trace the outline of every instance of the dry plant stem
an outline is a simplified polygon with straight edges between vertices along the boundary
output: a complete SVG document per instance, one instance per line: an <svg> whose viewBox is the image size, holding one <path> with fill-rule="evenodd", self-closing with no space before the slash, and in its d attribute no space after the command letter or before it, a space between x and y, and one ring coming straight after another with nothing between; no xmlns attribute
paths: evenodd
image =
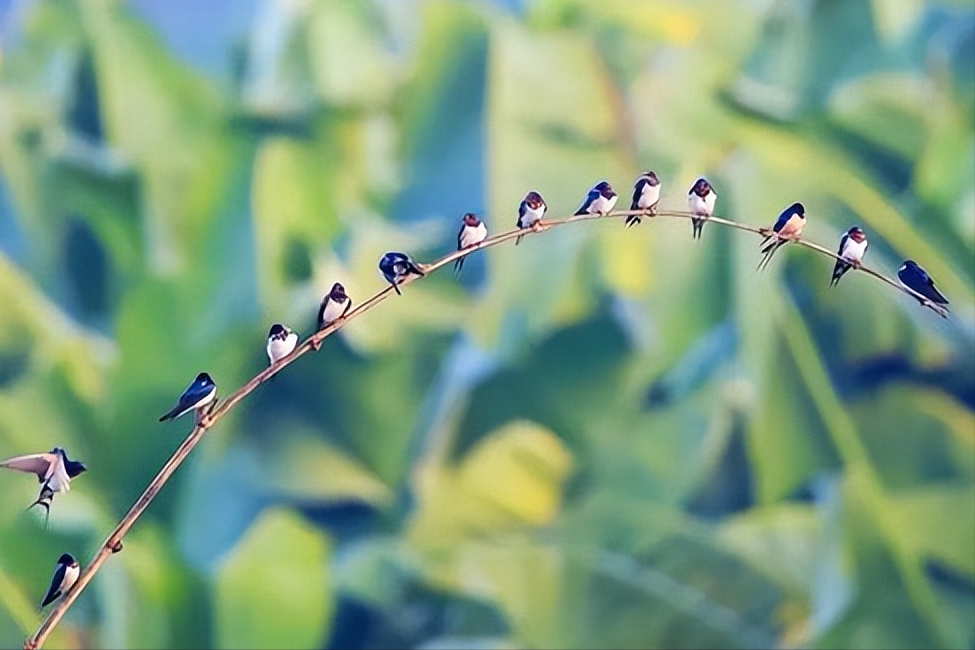
<svg viewBox="0 0 975 650"><path fill-rule="evenodd" d="M50 611L34 635L25 641L24 648L30 650L40 648L76 599L109 557L120 549L123 538L211 427L227 414L235 405L284 368L308 352L336 331L396 293L388 286L354 308L347 314L307 338L291 353L261 371L228 397L218 402L205 414L199 417L197 423L102 544L94 557L84 568L75 584ZM426 275L479 250L500 244L520 236L529 236L579 221L602 220L640 214L649 220L664 217L689 219L698 217L688 212L662 211L652 216L643 211L615 211L607 215L576 215L561 219L546 220L536 229L514 229L487 239L471 247L453 252L432 263L419 265ZM943 317L945 313L922 296L884 275L863 265L854 265L853 269L867 273L908 294ZM751 232L764 237L770 233L770 229L737 222L712 216L708 222ZM793 242L835 259L841 259L836 253L812 242L800 239ZM400 283L401 288L424 276L410 275Z"/></svg>
<svg viewBox="0 0 975 650"><path fill-rule="evenodd" d="M947 318L948 314L946 309L934 303L915 291L901 284L896 280L862 264L855 264L851 266L852 270L862 271L882 281L917 300L925 307L930 309L943 318ZM771 228L758 227L717 217L710 217L707 221L758 234L764 237L771 234ZM788 241L810 249L835 259L844 261L839 254L814 242L800 238ZM691 219L699 217L688 212L670 211L661 211L656 216ZM628 212L623 214L643 214L639 212Z"/></svg>

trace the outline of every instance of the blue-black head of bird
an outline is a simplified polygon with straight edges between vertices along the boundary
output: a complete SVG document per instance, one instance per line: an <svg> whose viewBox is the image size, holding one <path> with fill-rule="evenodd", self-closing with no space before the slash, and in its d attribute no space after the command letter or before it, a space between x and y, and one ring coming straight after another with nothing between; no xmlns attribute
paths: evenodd
<svg viewBox="0 0 975 650"><path fill-rule="evenodd" d="M617 195L608 181L601 181L594 186L594 188L602 197L606 198L610 198Z"/></svg>
<svg viewBox="0 0 975 650"><path fill-rule="evenodd" d="M544 201L541 195L535 191L529 191L523 200L526 205L533 210L538 210L544 205Z"/></svg>
<svg viewBox="0 0 975 650"><path fill-rule="evenodd" d="M692 187L691 192L703 198L707 196L712 189L709 183L704 177L698 179Z"/></svg>
<svg viewBox="0 0 975 650"><path fill-rule="evenodd" d="M215 384L207 372L202 372L197 375L194 383L199 385L202 387L207 387L212 386Z"/></svg>
<svg viewBox="0 0 975 650"><path fill-rule="evenodd" d="M62 457L65 470L70 478L74 478L87 470L86 466L83 462L71 460L64 449L57 447L52 449L51 453L57 453Z"/></svg>
<svg viewBox="0 0 975 650"><path fill-rule="evenodd" d="M348 298L343 285L339 282L335 282L330 290L328 295L331 300L341 303L344 303Z"/></svg>
<svg viewBox="0 0 975 650"><path fill-rule="evenodd" d="M287 328L282 324L276 323L271 326L268 335L268 339L276 339L283 340L288 336L289 332Z"/></svg>
<svg viewBox="0 0 975 650"><path fill-rule="evenodd" d="M463 217L463 222L464 226L471 227L477 227L481 222L477 215L473 213L467 212Z"/></svg>

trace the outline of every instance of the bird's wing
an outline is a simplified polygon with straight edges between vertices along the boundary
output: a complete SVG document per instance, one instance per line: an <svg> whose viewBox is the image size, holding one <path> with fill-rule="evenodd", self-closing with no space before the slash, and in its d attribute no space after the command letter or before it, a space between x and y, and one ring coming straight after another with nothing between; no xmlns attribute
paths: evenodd
<svg viewBox="0 0 975 650"><path fill-rule="evenodd" d="M593 189L589 191L583 204L576 212L577 215L587 213L589 209L595 200L601 196L600 191Z"/></svg>
<svg viewBox="0 0 975 650"><path fill-rule="evenodd" d="M849 233L844 233L841 238L839 246L838 255L842 256L847 243L849 239Z"/></svg>
<svg viewBox="0 0 975 650"><path fill-rule="evenodd" d="M57 462L59 458L56 454L48 453L40 453L20 456L11 458L0 462L0 466L25 472L34 473L40 481L45 480L46 476L53 464Z"/></svg>
<svg viewBox="0 0 975 650"><path fill-rule="evenodd" d="M206 396L214 389L212 384L205 385L194 382L186 391L181 398L180 402L195 403Z"/></svg>
<svg viewBox="0 0 975 650"><path fill-rule="evenodd" d="M323 320L325 312L330 301L330 295L326 295L322 301L318 312L317 319L318 326L320 329L323 325Z"/></svg>
<svg viewBox="0 0 975 650"><path fill-rule="evenodd" d="M776 222L773 227L773 231L777 233L787 224L794 214L790 209L780 214Z"/></svg>
<svg viewBox="0 0 975 650"><path fill-rule="evenodd" d="M642 196L645 187L649 182L647 178L641 176L637 181L634 187L634 191L631 203L631 206L634 206L634 210Z"/></svg>
<svg viewBox="0 0 975 650"><path fill-rule="evenodd" d="M57 569L54 574L51 584L43 601L42 602L42 607L48 605L59 597L61 593L61 586L64 580L65 574L67 569L67 565L59 564Z"/></svg>
<svg viewBox="0 0 975 650"><path fill-rule="evenodd" d="M929 276L925 275L926 281L924 285L925 291L922 292L925 296L938 303L943 304L949 304L949 302L945 296L935 287L933 280Z"/></svg>
<svg viewBox="0 0 975 650"><path fill-rule="evenodd" d="M457 235L457 247L458 249L462 248L463 244L463 235L466 228L466 223L462 223Z"/></svg>

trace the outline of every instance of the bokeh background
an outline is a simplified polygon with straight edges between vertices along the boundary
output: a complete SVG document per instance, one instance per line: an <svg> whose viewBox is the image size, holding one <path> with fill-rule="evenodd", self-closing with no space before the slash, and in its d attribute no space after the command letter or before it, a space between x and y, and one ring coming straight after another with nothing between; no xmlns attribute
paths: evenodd
<svg viewBox="0 0 975 650"><path fill-rule="evenodd" d="M832 248L849 225L860 224L870 236L869 264L890 274L908 257L926 267L953 304L948 322L871 277L853 272L828 290L832 261L799 247L780 251L768 272L756 272L757 238L711 224L695 243L687 221L659 219L625 231L620 220L581 224L475 254L457 282L447 270L415 284L342 330L235 409L199 446L69 613L49 644L59 648L322 648L975 647L975 2L911 0L556 0L476 2L428 0L0 0L0 458L63 446L90 469L56 500L47 530L39 512L23 513L39 488L29 475L0 471L0 647L18 647L40 620L37 607L62 551L86 561L190 428L190 421L156 422L198 371L209 370L225 396L265 365L265 332L277 320L310 334L319 300L336 279L360 302L384 286L375 265L385 250L405 250L424 262L451 250L462 213L475 210L496 234L513 226L523 193L537 188L555 216L571 214L592 182L608 178L627 202L635 175L650 167L663 179L662 207L683 209L693 179L705 174L717 188L719 215L764 226L795 199L808 207L807 237Z"/></svg>

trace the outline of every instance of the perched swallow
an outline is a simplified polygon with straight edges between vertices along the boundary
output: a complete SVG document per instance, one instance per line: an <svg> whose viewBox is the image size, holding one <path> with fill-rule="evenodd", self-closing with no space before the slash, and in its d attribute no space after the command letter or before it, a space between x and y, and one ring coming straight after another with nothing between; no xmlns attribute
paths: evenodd
<svg viewBox="0 0 975 650"><path fill-rule="evenodd" d="M915 296L922 305L932 303L936 306L942 306L950 304L946 297L936 288L932 279L925 270L912 260L906 260L897 271L897 277L902 285L923 297Z"/></svg>
<svg viewBox="0 0 975 650"><path fill-rule="evenodd" d="M593 214L598 215L604 215L610 213L617 202L618 196L607 181L601 181L590 189L582 205L575 213L575 215Z"/></svg>
<svg viewBox="0 0 975 650"><path fill-rule="evenodd" d="M82 462L70 460L62 448L56 447L49 452L26 455L11 458L0 462L0 466L21 471L35 474L42 485L38 499L28 507L28 510L36 505L42 506L49 517L51 503L55 494L61 492L70 490L70 481L88 469Z"/></svg>
<svg viewBox="0 0 975 650"><path fill-rule="evenodd" d="M536 231L542 224L542 220L547 209L547 205L540 194L534 191L529 191L519 205L519 215L516 224L518 228L523 229L531 228ZM522 236L516 238L516 245L520 243Z"/></svg>
<svg viewBox="0 0 975 650"><path fill-rule="evenodd" d="M207 373L203 372L198 375L182 394L174 408L159 418L160 422L177 418L192 410L202 411L203 407L211 403L216 398L216 385Z"/></svg>
<svg viewBox="0 0 975 650"><path fill-rule="evenodd" d="M652 216L656 211L662 185L654 171L646 171L636 179L630 210L632 211L641 210ZM628 215L624 225L628 227L641 222L641 215Z"/></svg>
<svg viewBox="0 0 975 650"><path fill-rule="evenodd" d="M387 252L381 259L379 263L379 268L387 281L391 284L398 295L402 295L398 284L411 273L422 276L426 274L405 254L400 252Z"/></svg>
<svg viewBox="0 0 975 650"><path fill-rule="evenodd" d="M757 268L765 268L776 251L791 240L798 239L805 225L804 206L800 203L796 202L784 210L779 216L772 229L772 233L768 234L760 245L762 249L763 257Z"/></svg>
<svg viewBox="0 0 975 650"><path fill-rule="evenodd" d="M41 604L42 608L51 603L68 591L78 579L80 572L80 566L76 559L70 554L65 553L60 556L48 591Z"/></svg>
<svg viewBox="0 0 975 650"><path fill-rule="evenodd" d="M692 219L693 233L694 238L700 238L702 234L704 225L707 219L713 215L717 195L713 188L705 178L701 177L695 183L690 190L688 196L689 211L693 214L703 217L699 219Z"/></svg>
<svg viewBox="0 0 975 650"><path fill-rule="evenodd" d="M346 293L344 287L341 283L336 282L325 296L321 302L317 317L317 330L320 331L335 321L346 316L353 304L351 299ZM322 342L317 342L312 341L312 349L317 351L321 348Z"/></svg>
<svg viewBox="0 0 975 650"><path fill-rule="evenodd" d="M857 226L853 226L847 232L842 235L839 246L838 254L842 259L837 260L834 267L830 286L834 286L849 269L860 264L868 246L868 242L864 231Z"/></svg>
<svg viewBox="0 0 975 650"><path fill-rule="evenodd" d="M343 317L348 313L352 306L352 301L346 293L344 287L341 283L336 282L322 300L318 313L317 320L318 331L322 329L333 322Z"/></svg>
<svg viewBox="0 0 975 650"><path fill-rule="evenodd" d="M296 348L298 341L298 335L289 326L275 322L270 329L267 340L266 349L269 360L269 364L273 365L277 361L291 353Z"/></svg>
<svg viewBox="0 0 975 650"><path fill-rule="evenodd" d="M477 244L487 238L487 232L486 225L473 213L466 213L463 217L463 221L457 236L457 250L461 250ZM466 257L461 257L455 261L454 268L456 275L461 272Z"/></svg>

